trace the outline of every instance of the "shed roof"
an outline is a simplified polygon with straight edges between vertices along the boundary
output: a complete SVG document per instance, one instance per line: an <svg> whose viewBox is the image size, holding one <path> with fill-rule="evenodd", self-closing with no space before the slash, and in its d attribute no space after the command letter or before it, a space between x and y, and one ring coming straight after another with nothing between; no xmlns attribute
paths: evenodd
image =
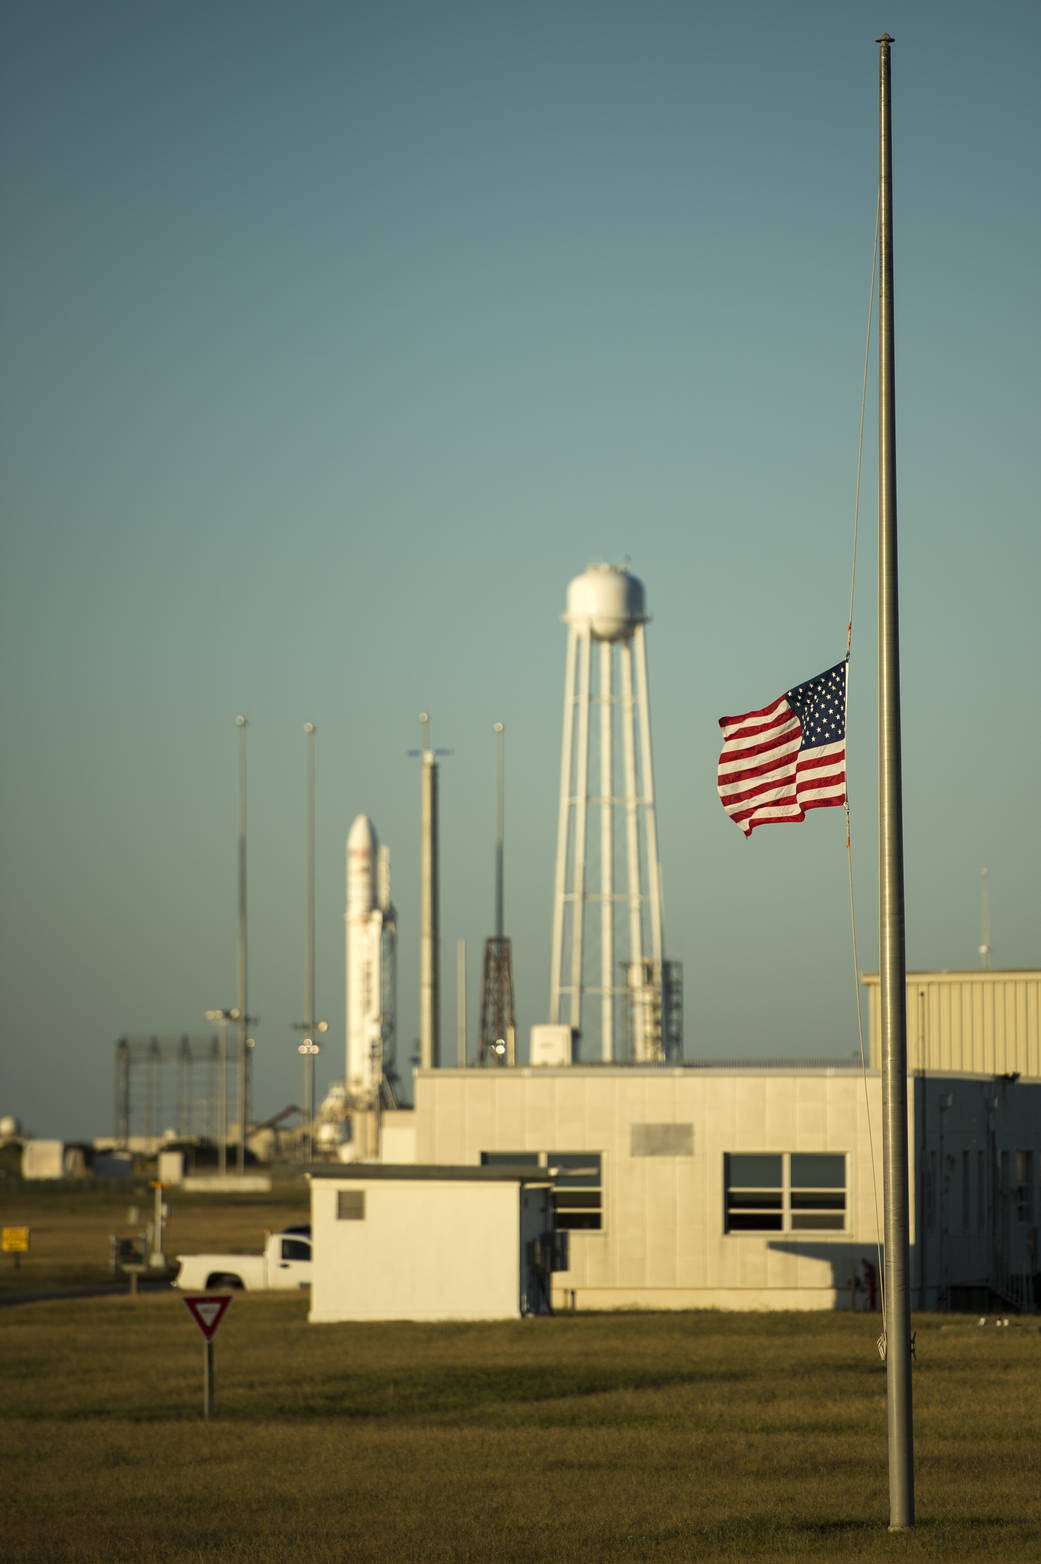
<svg viewBox="0 0 1041 1564"><path fill-rule="evenodd" d="M552 1186L553 1181L547 1170L505 1165L405 1164L355 1163L313 1167L308 1171L311 1179L330 1179L404 1181L511 1182L520 1184Z"/></svg>

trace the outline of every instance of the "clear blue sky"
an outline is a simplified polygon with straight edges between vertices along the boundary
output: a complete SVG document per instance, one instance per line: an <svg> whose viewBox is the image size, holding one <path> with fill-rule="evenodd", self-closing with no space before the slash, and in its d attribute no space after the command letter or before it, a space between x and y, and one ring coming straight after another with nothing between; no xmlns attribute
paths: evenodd
<svg viewBox="0 0 1041 1564"><path fill-rule="evenodd" d="M418 713L427 709L442 748L444 1037L455 1048L455 942L467 940L475 1017L481 942L493 930L495 720L507 724L506 904L522 1036L547 1013L567 582L593 560L627 558L645 586L668 953L685 966L689 1057L848 1056L858 1046L842 811L741 837L714 792L720 714L754 707L843 656L877 177L877 35L893 33L897 367L908 965L977 965L980 867L989 867L994 964L1039 965L1038 324L1041 11L1033 0L997 3L695 5L688 0L341 0L10 2L5 12L2 82L4 838L0 1107L37 1134L82 1138L113 1131L113 1045L120 1034L205 1032L204 1009L234 1003L237 912L235 714L249 715L249 1001L258 1015L255 1106L265 1116L302 1096L294 1022L304 1013L306 721L318 724L318 1010L331 1021L317 1087L342 1074L344 839L355 814L368 812L391 851L400 924L402 1056L418 1031ZM851 685L850 768L860 966L875 964L875 370L871 362Z"/></svg>

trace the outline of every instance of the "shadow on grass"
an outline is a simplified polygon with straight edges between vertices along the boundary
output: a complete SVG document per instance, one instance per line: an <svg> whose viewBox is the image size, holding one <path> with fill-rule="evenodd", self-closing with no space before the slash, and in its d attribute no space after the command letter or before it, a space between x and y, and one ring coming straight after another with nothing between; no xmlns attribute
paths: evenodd
<svg viewBox="0 0 1041 1564"><path fill-rule="evenodd" d="M739 1560L755 1558L848 1559L888 1560L904 1558L947 1560L981 1559L1010 1564L1036 1559L1037 1532L1034 1523L1005 1516L976 1514L941 1519L919 1516L912 1528L890 1532L886 1502L881 1497L878 1515L829 1519L788 1517L781 1521L767 1516L728 1517L715 1524L697 1526L685 1537L691 1557L718 1560ZM662 1534L626 1540L645 1544L641 1557L674 1557L671 1546L679 1536Z"/></svg>
<svg viewBox="0 0 1041 1564"><path fill-rule="evenodd" d="M727 1369L679 1373L672 1369L640 1369L621 1376L614 1366L504 1365L421 1367L395 1380L381 1374L350 1373L335 1381L300 1385L292 1397L265 1399L259 1415L289 1421L321 1419L368 1420L453 1416L464 1411L469 1419L534 1405L541 1406L598 1401L597 1410L572 1405L568 1410L568 1423L604 1422L602 1398L710 1383L717 1385L737 1382L745 1377L739 1370ZM254 1404L243 1414L254 1418L259 1412ZM227 1415L237 1415L229 1406Z"/></svg>

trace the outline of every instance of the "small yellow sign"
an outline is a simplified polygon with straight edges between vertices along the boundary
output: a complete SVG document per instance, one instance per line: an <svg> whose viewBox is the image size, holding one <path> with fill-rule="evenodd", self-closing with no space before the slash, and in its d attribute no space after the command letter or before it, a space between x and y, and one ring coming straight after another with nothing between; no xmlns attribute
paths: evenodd
<svg viewBox="0 0 1041 1564"><path fill-rule="evenodd" d="M3 1252L25 1253L29 1251L30 1228L26 1227L3 1227L2 1232L2 1248Z"/></svg>

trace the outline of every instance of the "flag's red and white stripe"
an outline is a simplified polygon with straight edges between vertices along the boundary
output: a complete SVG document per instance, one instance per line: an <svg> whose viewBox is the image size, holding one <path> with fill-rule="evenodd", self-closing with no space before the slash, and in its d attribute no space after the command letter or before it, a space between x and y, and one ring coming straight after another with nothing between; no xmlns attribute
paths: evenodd
<svg viewBox="0 0 1041 1564"><path fill-rule="evenodd" d="M719 719L725 742L718 766L718 791L726 812L747 835L759 824L803 821L808 809L844 804L846 798L845 741L802 748L802 727L799 718L783 695L762 710Z"/></svg>

